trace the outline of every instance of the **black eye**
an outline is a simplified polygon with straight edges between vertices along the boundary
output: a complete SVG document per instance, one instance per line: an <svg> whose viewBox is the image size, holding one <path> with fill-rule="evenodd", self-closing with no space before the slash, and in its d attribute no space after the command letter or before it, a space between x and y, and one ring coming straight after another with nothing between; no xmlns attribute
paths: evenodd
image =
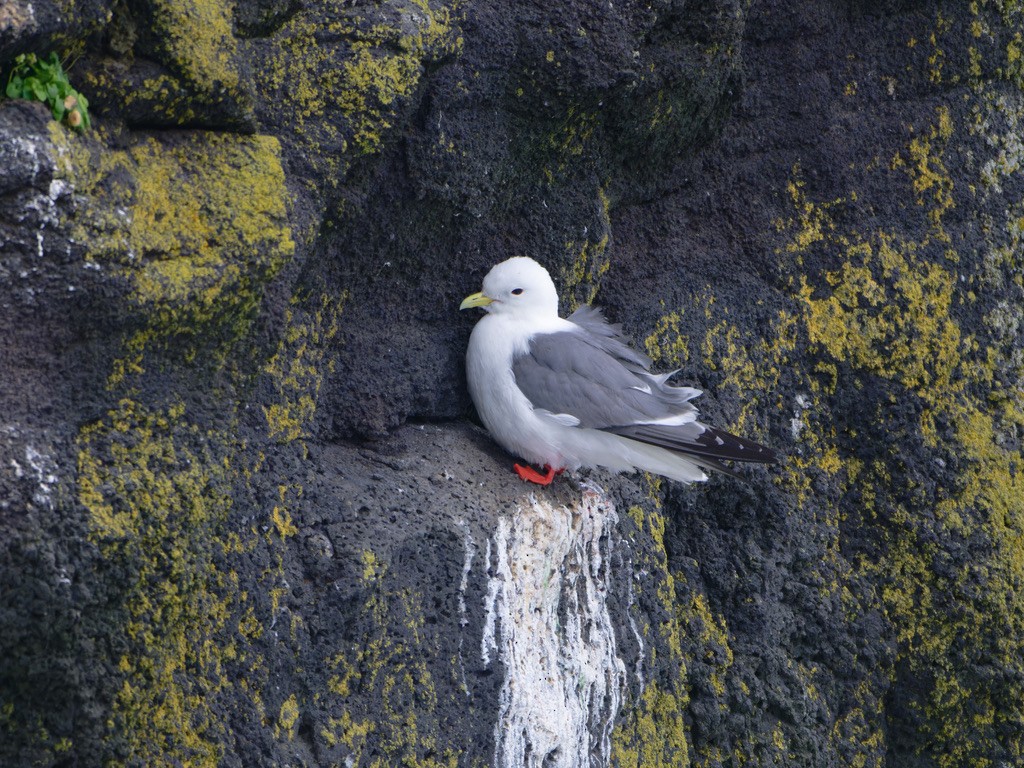
<svg viewBox="0 0 1024 768"><path fill-rule="evenodd" d="M516 288L511 291L512 295L520 295L524 292L522 288Z"/></svg>

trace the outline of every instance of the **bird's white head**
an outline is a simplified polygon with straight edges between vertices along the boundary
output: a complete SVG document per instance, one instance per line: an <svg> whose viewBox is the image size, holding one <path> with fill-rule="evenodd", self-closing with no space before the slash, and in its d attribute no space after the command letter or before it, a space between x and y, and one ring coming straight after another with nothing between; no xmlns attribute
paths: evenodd
<svg viewBox="0 0 1024 768"><path fill-rule="evenodd" d="M459 308L480 307L491 313L515 316L546 317L558 317L558 295L554 284L546 269L529 257L513 257L493 267L483 280L483 290L466 298Z"/></svg>

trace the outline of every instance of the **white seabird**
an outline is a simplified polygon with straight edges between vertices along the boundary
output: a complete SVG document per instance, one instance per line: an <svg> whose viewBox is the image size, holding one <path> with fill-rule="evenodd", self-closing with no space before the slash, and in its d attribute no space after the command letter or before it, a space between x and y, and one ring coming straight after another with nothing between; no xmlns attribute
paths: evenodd
<svg viewBox="0 0 1024 768"><path fill-rule="evenodd" d="M494 266L484 279L481 292L466 297L459 309L481 307L488 313L474 326L467 352L467 376L470 394L481 419L493 438L506 450L546 470L546 475L515 463L514 469L522 479L547 486L560 471L599 466L615 472L642 470L686 483L706 480L709 468L733 474L720 460L771 463L777 458L770 448L700 423L696 407L689 402L702 391L667 384L674 372L653 375L649 370L652 360L629 346L617 325L608 324L598 309L584 305L565 320L558 315L558 293L546 269L529 257L515 257Z"/></svg>

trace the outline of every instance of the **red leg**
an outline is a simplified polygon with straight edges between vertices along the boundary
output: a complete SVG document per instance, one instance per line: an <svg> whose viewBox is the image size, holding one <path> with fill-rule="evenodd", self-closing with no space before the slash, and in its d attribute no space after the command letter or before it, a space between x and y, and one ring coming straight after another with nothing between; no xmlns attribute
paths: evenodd
<svg viewBox="0 0 1024 768"><path fill-rule="evenodd" d="M560 475L565 469L556 470L545 464L546 474L542 475L531 467L514 464L514 471L522 480L544 486L550 485L556 475Z"/></svg>

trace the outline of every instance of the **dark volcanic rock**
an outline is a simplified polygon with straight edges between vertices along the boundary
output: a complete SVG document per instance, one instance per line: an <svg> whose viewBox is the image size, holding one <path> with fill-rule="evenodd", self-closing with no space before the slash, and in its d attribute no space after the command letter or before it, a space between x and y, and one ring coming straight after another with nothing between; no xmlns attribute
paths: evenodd
<svg viewBox="0 0 1024 768"><path fill-rule="evenodd" d="M1012 766L1024 761L1021 436L1024 360L1021 14L1015 3L554 2L99 2L6 4L0 12L0 71L19 53L58 50L93 109L92 131L68 132L39 103L0 102L0 765L107 765ZM473 424L461 363L473 317L456 309L491 265L517 253L537 257L556 277L565 310L595 299L664 369L701 388L705 420L777 447L784 461L694 487L586 472L541 490L522 486L501 451Z"/></svg>

